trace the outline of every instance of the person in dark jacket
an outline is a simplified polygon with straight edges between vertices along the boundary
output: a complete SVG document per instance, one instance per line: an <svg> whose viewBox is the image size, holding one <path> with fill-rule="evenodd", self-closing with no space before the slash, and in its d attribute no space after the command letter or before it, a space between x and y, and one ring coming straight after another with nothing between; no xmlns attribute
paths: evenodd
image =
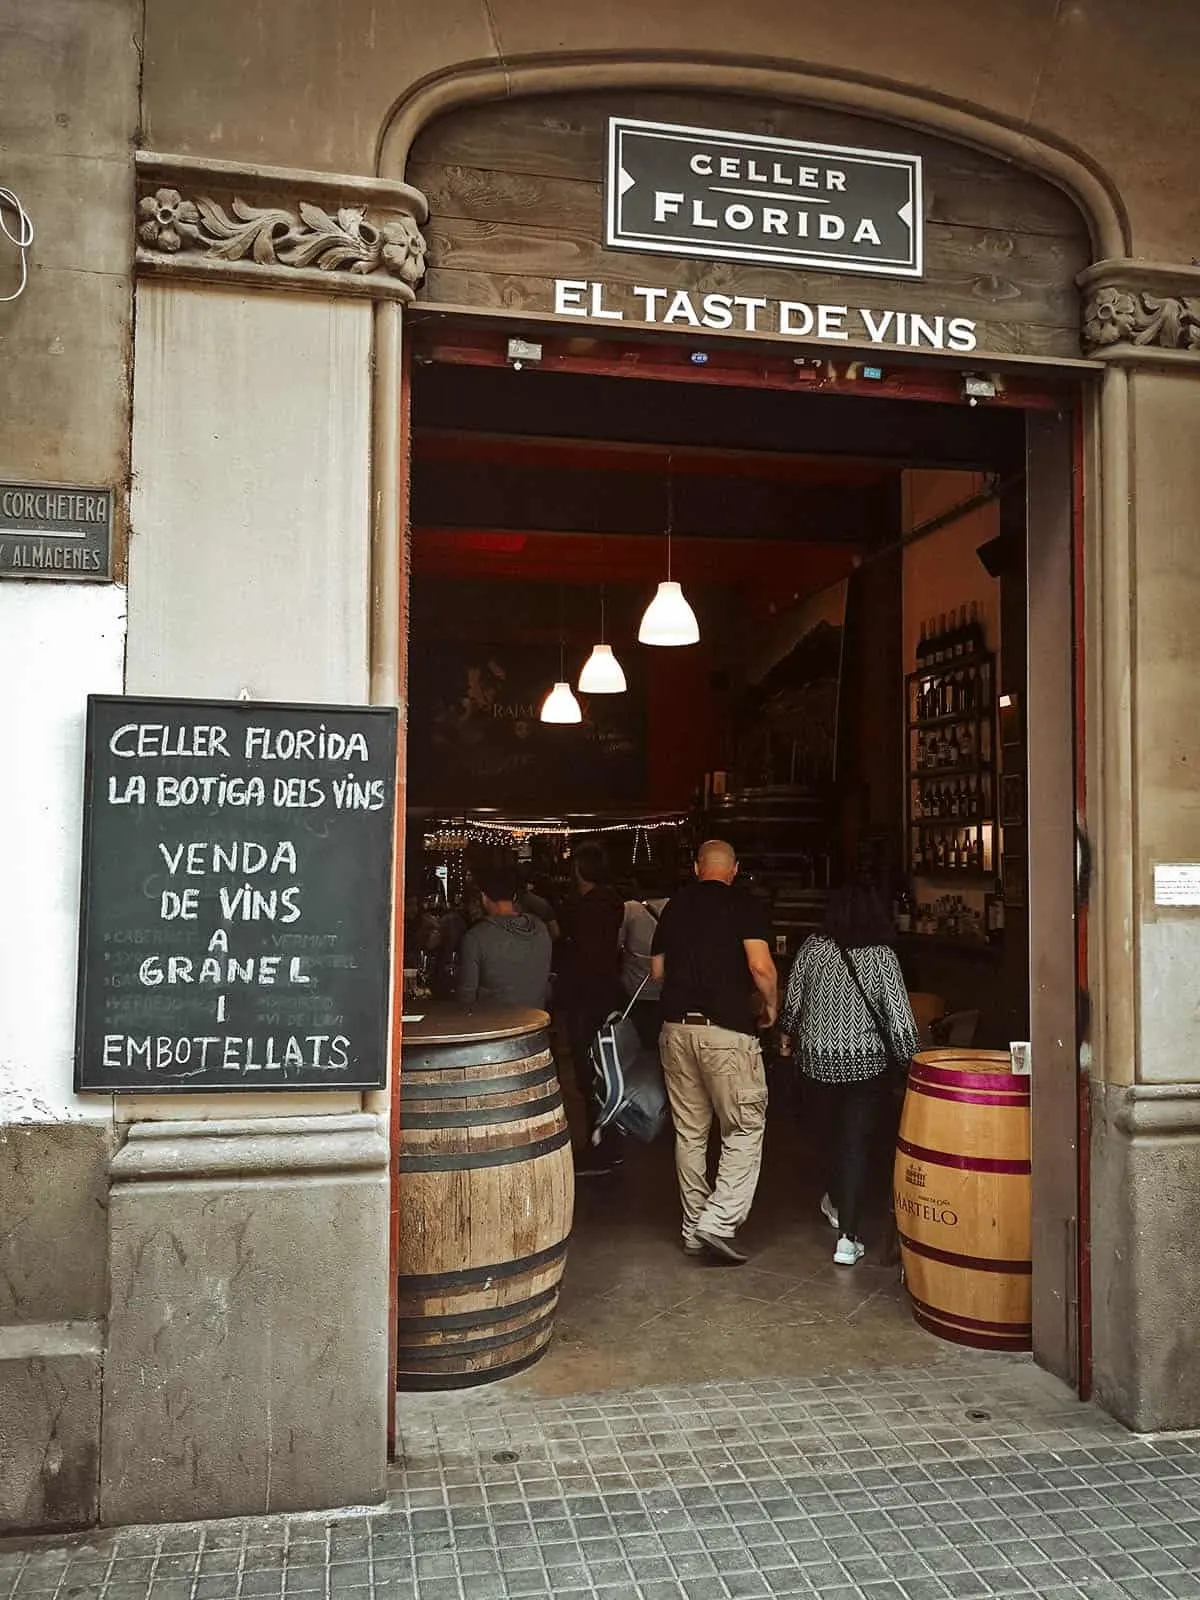
<svg viewBox="0 0 1200 1600"><path fill-rule="evenodd" d="M610 882L608 862L602 846L586 842L577 848L572 859L577 894L563 909L561 917L562 934L556 995L564 1022L577 1087L584 1102L588 1142L585 1151L576 1158L576 1172L583 1177L611 1172L615 1154L613 1136L606 1132L596 1146L591 1141L596 1115L595 1087L588 1052L594 1034L613 1010L623 1007L618 965L620 933L624 917L624 899Z"/></svg>
<svg viewBox="0 0 1200 1600"><path fill-rule="evenodd" d="M514 866L501 860L479 870L476 880L482 897L483 917L463 935L460 952L457 998L460 1003L491 1002L540 1009L546 1005L551 965L551 937L541 919L516 908L517 876Z"/></svg>

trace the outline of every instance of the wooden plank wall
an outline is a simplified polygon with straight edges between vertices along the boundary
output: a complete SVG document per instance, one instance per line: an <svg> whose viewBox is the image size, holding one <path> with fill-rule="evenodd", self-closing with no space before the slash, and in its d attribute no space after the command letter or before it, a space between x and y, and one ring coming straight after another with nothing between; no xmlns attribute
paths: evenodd
<svg viewBox="0 0 1200 1600"><path fill-rule="evenodd" d="M747 98L605 93L517 100L461 110L432 123L416 141L407 177L430 198L429 271L419 299L439 304L516 312L551 312L555 277L816 302L973 318L981 350L1067 358L1080 356L1077 274L1091 259L1085 221L1067 196L1042 179L988 155L904 128L813 108L770 106ZM617 114L666 122L921 154L925 162L926 256L924 279L897 279L609 251L603 247L602 189L607 118Z"/></svg>

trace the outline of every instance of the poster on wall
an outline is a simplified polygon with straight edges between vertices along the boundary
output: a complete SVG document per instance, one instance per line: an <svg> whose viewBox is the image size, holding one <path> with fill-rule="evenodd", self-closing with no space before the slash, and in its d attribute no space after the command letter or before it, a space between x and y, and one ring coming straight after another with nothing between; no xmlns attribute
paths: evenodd
<svg viewBox="0 0 1200 1600"><path fill-rule="evenodd" d="M448 641L427 646L411 654L408 738L408 789L410 805L451 809L526 808L546 814L643 802L648 786L646 687L637 659L623 660L629 688L622 695L578 696L584 719L577 725L549 725L539 722L539 710L550 686L557 652L542 645ZM577 676L579 663L568 659L568 678Z"/></svg>
<svg viewBox="0 0 1200 1600"><path fill-rule="evenodd" d="M783 622L767 648L752 665L740 715L739 768L751 786L786 784L818 789L831 785L836 775L838 716L848 584L842 581L802 601Z"/></svg>

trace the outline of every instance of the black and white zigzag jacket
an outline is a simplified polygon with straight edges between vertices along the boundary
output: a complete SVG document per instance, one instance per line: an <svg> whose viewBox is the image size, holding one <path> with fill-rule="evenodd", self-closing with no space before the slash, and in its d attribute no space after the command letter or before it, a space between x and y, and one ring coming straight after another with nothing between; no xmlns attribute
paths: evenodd
<svg viewBox="0 0 1200 1600"><path fill-rule="evenodd" d="M860 1082L877 1076L887 1071L887 1054L875 1023L849 973L837 944L818 934L809 938L798 952L790 973L780 1026L795 1039L798 1065L806 1075L824 1082ZM887 946L869 946L846 952L866 993L887 1028L894 1054L907 1060L917 1047L918 1033L895 952Z"/></svg>

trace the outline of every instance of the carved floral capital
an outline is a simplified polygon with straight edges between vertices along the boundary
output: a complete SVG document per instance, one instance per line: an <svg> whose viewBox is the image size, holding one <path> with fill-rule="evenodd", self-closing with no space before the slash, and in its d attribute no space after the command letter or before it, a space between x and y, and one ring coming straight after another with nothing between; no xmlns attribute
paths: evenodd
<svg viewBox="0 0 1200 1600"><path fill-rule="evenodd" d="M425 273L425 242L420 229L429 212L420 192L403 183L222 163L209 163L142 152L137 157L136 259L139 270L208 279L395 298L410 303Z"/></svg>
<svg viewBox="0 0 1200 1600"><path fill-rule="evenodd" d="M1084 292L1082 311L1082 337L1086 355L1108 360L1200 361L1200 269L1124 261L1105 261L1088 268L1078 279Z"/></svg>

